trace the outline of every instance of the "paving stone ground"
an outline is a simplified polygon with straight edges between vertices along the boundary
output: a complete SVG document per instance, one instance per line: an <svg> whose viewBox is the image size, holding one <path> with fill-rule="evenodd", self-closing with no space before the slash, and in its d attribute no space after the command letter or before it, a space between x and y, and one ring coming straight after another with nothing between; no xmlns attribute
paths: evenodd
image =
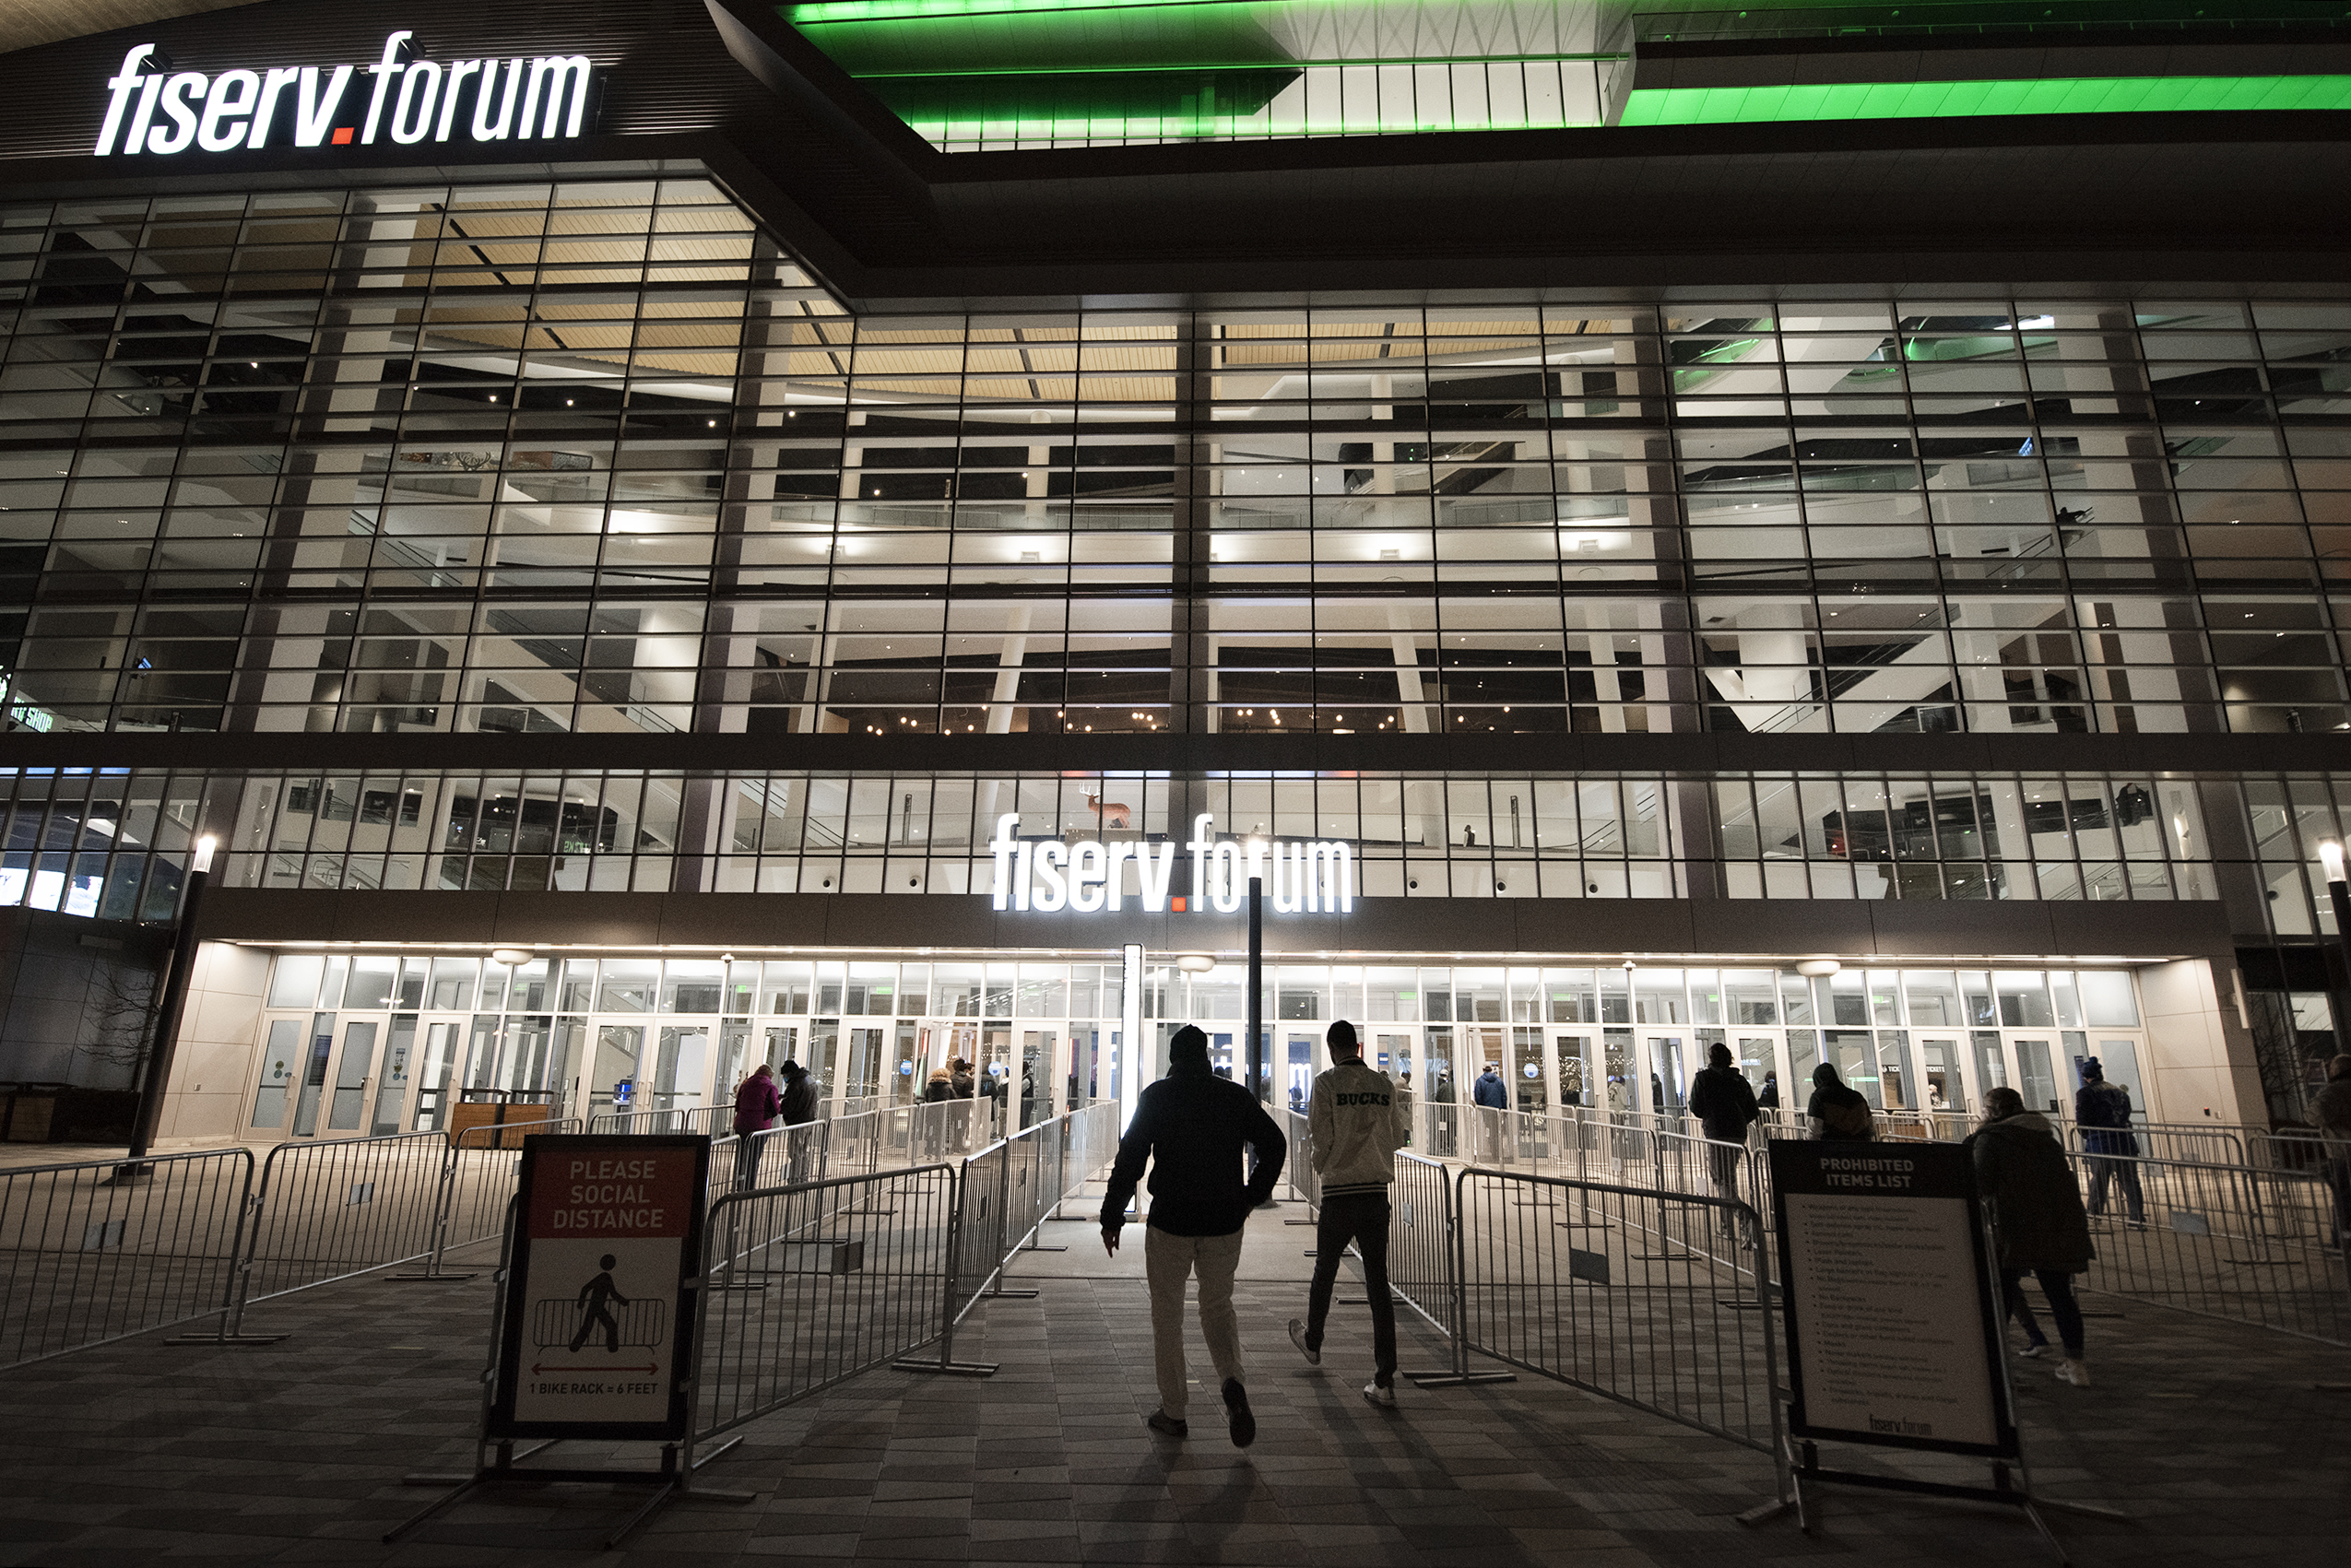
<svg viewBox="0 0 2351 1568"><path fill-rule="evenodd" d="M0 1374L0 1564L101 1568L145 1562L506 1568L827 1563L1169 1563L1492 1568L1851 1562L1884 1565L2056 1561L2014 1511L1838 1489L1809 1539L1790 1519L1748 1528L1734 1516L1772 1493L1769 1462L1722 1441L1545 1380L1401 1394L1401 1409L1383 1413L1359 1397L1370 1362L1364 1309L1341 1307L1322 1369L1299 1361L1282 1326L1302 1310L1309 1231L1279 1223L1304 1211L1291 1204L1254 1220L1238 1295L1260 1436L1246 1452L1227 1443L1198 1339L1193 1435L1180 1444L1151 1434L1150 1336L1138 1237L1113 1261L1081 1223L1049 1228L1071 1250L1021 1258L1041 1295L985 1304L957 1340L957 1354L1001 1362L986 1381L876 1372L743 1429L744 1444L703 1472L707 1485L756 1491L750 1505L693 1502L669 1509L618 1552L599 1544L636 1504L618 1488L554 1487L470 1501L396 1548L378 1537L434 1496L400 1478L469 1464L490 1297L488 1279L432 1285L360 1279L255 1305L249 1327L289 1332L281 1345L250 1349L172 1347L152 1335ZM2317 1386L2351 1381L2351 1352L2128 1303L2095 1301L2093 1389L2063 1387L2036 1363L2018 1362L2019 1403L2036 1482L2045 1495L2123 1508L2131 1524L2054 1515L2074 1562L2089 1567L2339 1563L2351 1522L2351 1395ZM1443 1345L1405 1314L1406 1367L1436 1365ZM572 1463L641 1462L643 1454L579 1444Z"/></svg>

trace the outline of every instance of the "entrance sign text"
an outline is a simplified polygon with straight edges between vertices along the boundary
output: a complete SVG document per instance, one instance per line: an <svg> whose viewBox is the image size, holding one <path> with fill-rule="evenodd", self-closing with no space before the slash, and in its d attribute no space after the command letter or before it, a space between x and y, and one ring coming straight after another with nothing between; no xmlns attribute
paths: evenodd
<svg viewBox="0 0 2351 1568"><path fill-rule="evenodd" d="M400 145L452 141L462 126L472 141L578 137L587 125L595 71L591 60L579 54L461 60L446 64L411 58L412 31L390 33L375 64L230 69L216 74L174 70L151 43L132 47L106 85L111 97L93 154L209 152L266 147L276 136L298 147L376 144L381 135ZM373 78L364 95L350 91L356 75Z"/></svg>
<svg viewBox="0 0 2351 1568"><path fill-rule="evenodd" d="M993 859L993 908L1023 912L1117 913L1126 898L1124 867L1131 860L1138 873L1137 900L1145 913L1166 913L1177 845L1174 843L1023 841L1017 837L1018 814L999 816L990 847ZM1352 847L1339 841L1288 842L1260 838L1218 841L1211 836L1212 814L1197 816L1187 849L1191 860L1192 913L1205 906L1228 914L1242 909L1250 878L1262 878L1275 913L1350 913L1355 897Z"/></svg>

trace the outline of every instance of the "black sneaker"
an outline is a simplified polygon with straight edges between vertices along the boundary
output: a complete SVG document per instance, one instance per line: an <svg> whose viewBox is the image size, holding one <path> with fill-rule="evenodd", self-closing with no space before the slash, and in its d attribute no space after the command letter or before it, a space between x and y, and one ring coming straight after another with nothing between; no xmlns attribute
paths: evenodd
<svg viewBox="0 0 2351 1568"><path fill-rule="evenodd" d="M1237 1447L1247 1447L1254 1443L1257 1427L1243 1385L1236 1379L1228 1378L1223 1381L1222 1394L1228 1411L1229 1429L1233 1443Z"/></svg>
<svg viewBox="0 0 2351 1568"><path fill-rule="evenodd" d="M1155 1409L1147 1419L1147 1425L1152 1430L1174 1437L1182 1438L1187 1436L1188 1429L1187 1421L1169 1417L1162 1409Z"/></svg>

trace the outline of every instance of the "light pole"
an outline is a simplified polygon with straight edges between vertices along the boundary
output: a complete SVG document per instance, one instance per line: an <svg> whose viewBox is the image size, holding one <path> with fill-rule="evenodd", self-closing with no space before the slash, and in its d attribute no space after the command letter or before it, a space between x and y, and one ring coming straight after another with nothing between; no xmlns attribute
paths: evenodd
<svg viewBox="0 0 2351 1568"><path fill-rule="evenodd" d="M2338 840L2326 840L2317 846L2323 867L2335 926L2335 944L2342 974L2341 986L2330 983L2330 1009L2333 1016L2338 1051L2351 1049L2351 1020L2344 1017L2342 998L2351 991L2351 880L2346 880L2345 845Z"/></svg>
<svg viewBox="0 0 2351 1568"><path fill-rule="evenodd" d="M148 1060L148 1071L143 1081L126 1162L117 1172L118 1179L136 1180L145 1173L141 1162L150 1148L159 1119L189 987L197 945L197 916L217 841L211 835L199 838L194 847L177 915L174 945Z"/></svg>
<svg viewBox="0 0 2351 1568"><path fill-rule="evenodd" d="M1248 902L1247 998L1245 1067L1251 1094L1263 1102L1270 1099L1263 1037L1262 996L1262 878L1253 877L1247 879Z"/></svg>

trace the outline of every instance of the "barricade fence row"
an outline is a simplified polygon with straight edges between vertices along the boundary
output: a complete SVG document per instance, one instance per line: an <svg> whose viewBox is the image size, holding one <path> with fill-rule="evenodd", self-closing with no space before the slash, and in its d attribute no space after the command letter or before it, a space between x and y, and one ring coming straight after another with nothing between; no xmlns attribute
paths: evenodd
<svg viewBox="0 0 2351 1568"><path fill-rule="evenodd" d="M221 1314L234 1288L255 1171L252 1150L236 1149L148 1158L129 1178L121 1161L51 1165L0 1173L0 1366L12 1366Z"/></svg>
<svg viewBox="0 0 2351 1568"><path fill-rule="evenodd" d="M440 1132L324 1142L280 1143L264 1160L250 1225L250 1238L226 1332L236 1333L246 1304L390 1266L430 1257L435 1250L435 1221L455 1164L452 1141ZM492 1152L488 1157L511 1173L514 1156Z"/></svg>
<svg viewBox="0 0 2351 1568"><path fill-rule="evenodd" d="M950 1162L927 1162L903 1170L835 1175L805 1186L766 1187L724 1195L713 1204L707 1227L694 1397L697 1443L879 1366L900 1362L936 1343L938 1370L976 1370L952 1361L953 1331L975 1303L998 1289L1005 1266L1069 1197L1116 1156L1119 1107L1107 1102L1038 1124ZM979 1125L965 1102L863 1114L898 1119L914 1147ZM908 1111L936 1113L917 1121Z"/></svg>
<svg viewBox="0 0 2351 1568"><path fill-rule="evenodd" d="M806 1185L754 1189L720 1197L705 1221L710 1253L700 1296L694 1397L694 1441L700 1441L920 1350L939 1338L956 1237L958 1173L952 1166L935 1164L886 1173L830 1178Z"/></svg>
<svg viewBox="0 0 2351 1568"><path fill-rule="evenodd" d="M1778 1456L1777 1314L1766 1309L1762 1230L1754 1211L1742 1201L1472 1167L1454 1176L1460 1325L1459 1355L1476 1352Z"/></svg>

